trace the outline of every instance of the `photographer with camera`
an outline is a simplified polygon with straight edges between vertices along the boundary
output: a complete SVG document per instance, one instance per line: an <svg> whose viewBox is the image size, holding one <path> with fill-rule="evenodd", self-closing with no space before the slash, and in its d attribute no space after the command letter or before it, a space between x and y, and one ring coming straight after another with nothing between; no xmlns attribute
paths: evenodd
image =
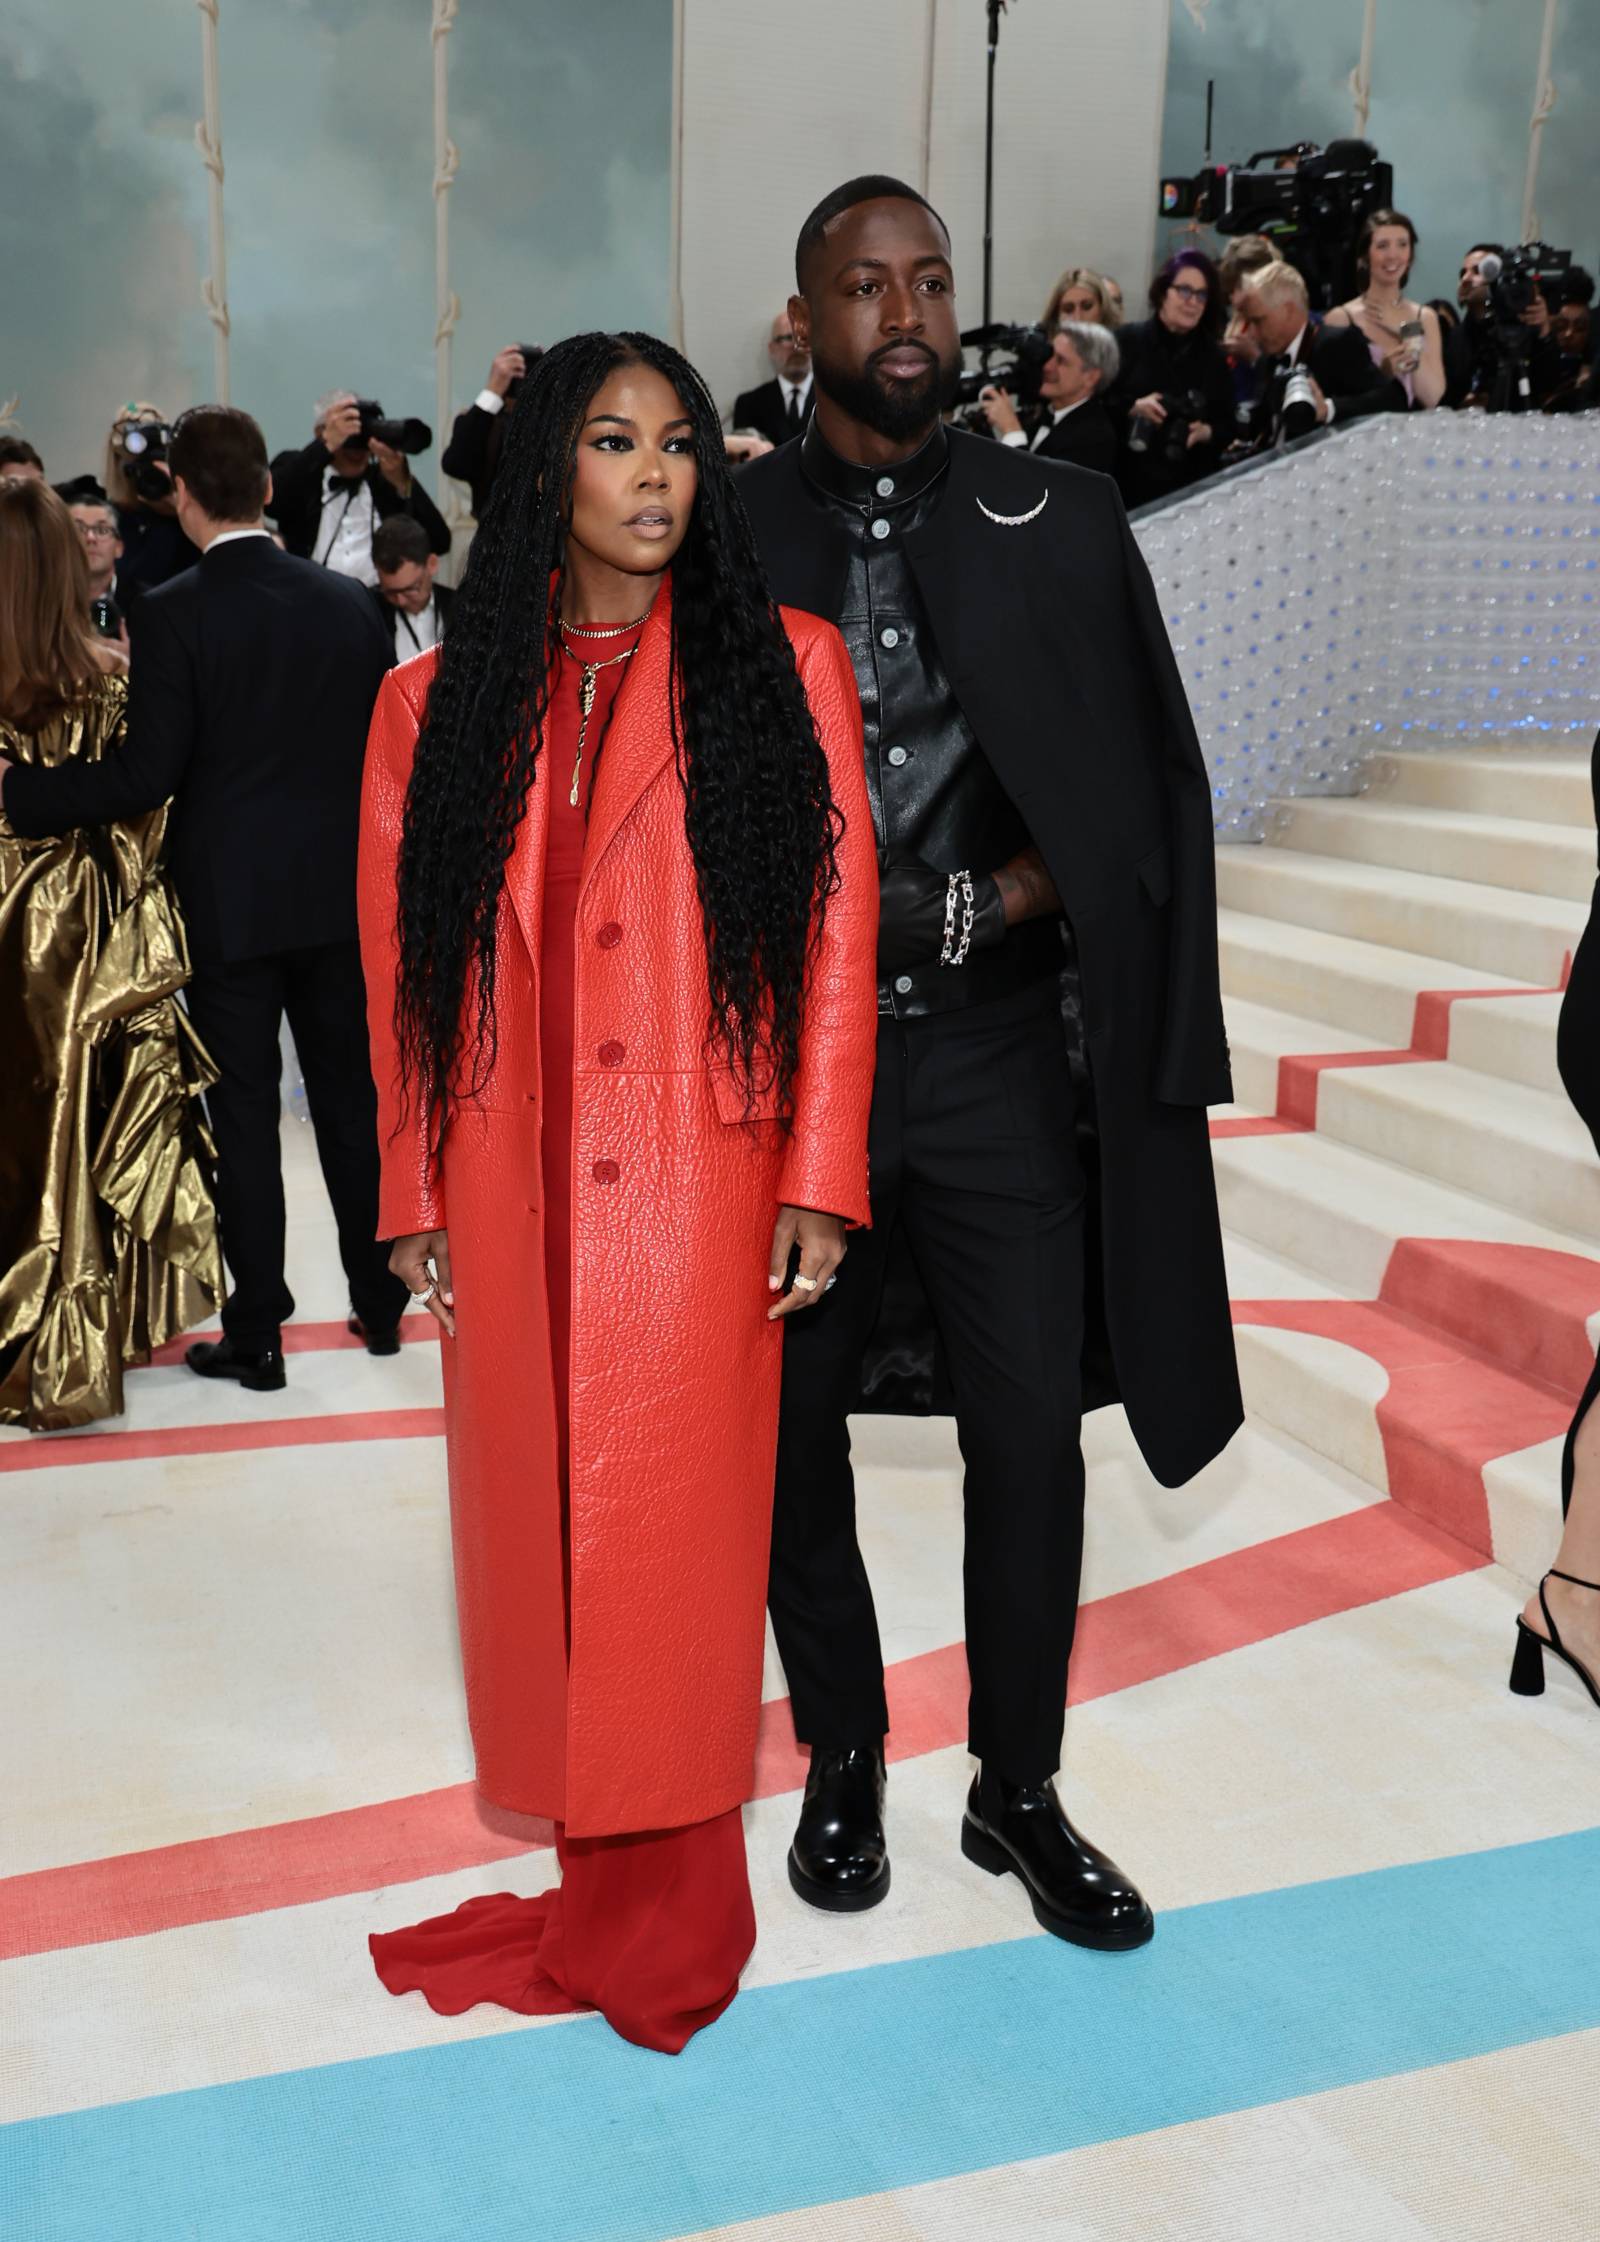
<svg viewBox="0 0 1600 2242"><path fill-rule="evenodd" d="M1389 377L1374 368L1364 336L1349 325L1318 328L1312 323L1306 279L1296 267L1276 262L1251 275L1241 293L1239 318L1254 338L1263 359L1265 383L1249 427L1252 447L1263 450L1335 423L1357 419L1391 407L1405 395Z"/></svg>
<svg viewBox="0 0 1600 2242"><path fill-rule="evenodd" d="M376 589L379 580L371 543L378 524L399 513L409 514L424 527L430 550L442 556L450 551L450 530L426 490L413 478L408 455L428 449L432 433L421 420L388 421L375 400L360 400L348 389L325 396L315 410L313 441L302 450L281 452L271 463L273 494L266 511L277 521L287 551Z"/></svg>
<svg viewBox="0 0 1600 2242"><path fill-rule="evenodd" d="M118 566L124 552L115 512L96 478L86 475L56 487L56 493L67 507L84 552L88 579L89 619L98 636L113 643L125 663L130 640L119 595Z"/></svg>
<svg viewBox="0 0 1600 2242"><path fill-rule="evenodd" d="M1103 325L1067 319L1058 324L1050 356L1040 372L1040 409L1026 428L1009 393L1003 387L987 387L978 398L991 430L1006 445L1110 475L1114 472L1118 436L1103 395L1116 380L1119 364L1118 342Z"/></svg>
<svg viewBox="0 0 1600 2242"><path fill-rule="evenodd" d="M1357 246L1356 269L1362 292L1328 313L1322 332L1329 335L1343 328L1361 333L1373 363L1404 395L1391 400L1394 409L1433 410L1444 399L1447 383L1438 314L1404 295L1419 240L1413 221L1397 210L1382 207L1366 216Z"/></svg>
<svg viewBox="0 0 1600 2242"><path fill-rule="evenodd" d="M1234 432L1233 379L1220 340L1226 310L1216 266L1202 251L1183 250L1168 260L1155 276L1148 294L1154 316L1121 329L1117 338L1122 367L1110 404L1122 440L1115 475L1130 508L1160 498L1215 471L1222 449Z"/></svg>
<svg viewBox="0 0 1600 2242"><path fill-rule="evenodd" d="M493 358L485 387L477 395L472 404L455 417L449 442L440 458L441 473L468 486L473 517L481 520L497 473L506 433L505 413L514 409L528 372L543 353L540 345L507 344Z"/></svg>
<svg viewBox="0 0 1600 2242"><path fill-rule="evenodd" d="M1549 414L1592 409L1600 393L1597 377L1594 328L1588 295L1577 289L1556 309L1550 329L1551 356L1544 368L1534 400L1541 412ZM1589 295L1594 285L1586 273L1574 277L1588 284Z"/></svg>
<svg viewBox="0 0 1600 2242"><path fill-rule="evenodd" d="M124 550L117 572L119 605L128 613L141 597L197 563L200 554L181 528L167 455L171 429L158 405L142 401L123 406L108 434L103 483L116 512L118 531Z"/></svg>
<svg viewBox="0 0 1600 2242"><path fill-rule="evenodd" d="M1559 350L1552 336L1552 298L1559 305L1571 269L1570 252L1556 252L1540 241L1509 248L1483 243L1472 246L1462 260L1458 289L1467 366L1465 378L1449 400L1466 408L1498 412L1529 410L1554 381Z"/></svg>

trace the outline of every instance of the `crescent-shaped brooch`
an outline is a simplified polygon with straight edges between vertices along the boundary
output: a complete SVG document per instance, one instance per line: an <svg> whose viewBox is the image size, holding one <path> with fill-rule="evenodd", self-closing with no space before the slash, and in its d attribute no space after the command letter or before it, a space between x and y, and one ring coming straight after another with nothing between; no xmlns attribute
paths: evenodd
<svg viewBox="0 0 1600 2242"><path fill-rule="evenodd" d="M1036 506L1026 513L1010 516L998 513L987 506L981 498L975 499L981 512L990 520L1000 526L1021 526L1035 519L1043 511L1049 496L1048 488Z"/></svg>

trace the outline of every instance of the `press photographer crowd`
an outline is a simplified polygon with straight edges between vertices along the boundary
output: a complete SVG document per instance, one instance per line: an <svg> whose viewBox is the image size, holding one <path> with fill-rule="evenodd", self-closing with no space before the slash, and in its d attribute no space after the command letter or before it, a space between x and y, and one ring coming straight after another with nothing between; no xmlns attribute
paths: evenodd
<svg viewBox="0 0 1600 2242"><path fill-rule="evenodd" d="M112 419L99 468L44 459L21 433L0 432L0 940L14 949L0 1034L44 1054L14 1120L52 1181L1 1258L13 1268L54 1262L60 1329L0 1317L0 1422L70 1425L120 1407L120 1364L191 1324L222 1285L216 1242L195 1244L214 1148L218 1218L233 1276L224 1340L190 1348L190 1367L217 1376L271 1356L286 1315L282 1196L259 1186L277 1171L279 1020L290 1019L341 1241L357 1329L379 1353L392 1351L403 1295L373 1244L372 1113L352 891L356 799L368 718L385 670L436 647L451 626L453 527L415 471L433 430L349 389L332 389L312 408L309 440L271 456L257 422L233 408L126 403ZM1411 294L1418 230L1394 203L1392 171L1364 141L1282 149L1161 185L1162 215L1192 227L1134 302L1113 275L1071 263L1051 285L1037 324L988 323L962 333L965 365L943 358L945 417L989 442L1111 475L1132 510L1379 412L1586 412L1600 399L1592 275L1546 244L1469 243L1453 301ZM97 1033L124 1016L155 1074L205 1098L212 1145L200 1145L194 1096L175 1097L123 1183L159 1172L168 1214L122 1210L114 1244L88 1208L111 1197L117 1114L77 1110L89 1048L53 1034L59 958L71 954L87 976L129 970ZM806 437L814 404L809 339L792 298L767 332L768 380L733 399L722 438L733 468ZM507 343L450 431L438 462L484 518L539 344ZM5 900L39 884L39 837L61 835L60 926L42 967ZM319 778L274 784L286 739L324 742ZM106 935L135 902L144 918L137 970ZM164 858L181 906L162 937L157 857L171 806ZM183 1277L149 1245L156 1232L189 1239ZM82 843L93 826L136 837L109 850ZM76 1143L84 1175L57 1175L63 1146ZM262 602L274 605L272 658L261 653ZM73 695L91 669L104 690L89 708ZM1225 240L1219 256L1197 245L1207 223ZM97 1287L119 1310L84 1306Z"/></svg>

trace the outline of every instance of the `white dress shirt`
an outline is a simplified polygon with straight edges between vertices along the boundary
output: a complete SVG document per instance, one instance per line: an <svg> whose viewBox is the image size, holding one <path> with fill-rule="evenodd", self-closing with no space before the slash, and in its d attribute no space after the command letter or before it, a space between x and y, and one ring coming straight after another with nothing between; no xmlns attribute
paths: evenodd
<svg viewBox="0 0 1600 2242"><path fill-rule="evenodd" d="M352 486L330 466L325 472L321 519L312 557L327 568L374 588L379 580L371 549L376 520L372 491L364 478Z"/></svg>
<svg viewBox="0 0 1600 2242"><path fill-rule="evenodd" d="M813 384L813 376L809 372L802 383L796 384L779 375L778 380L784 412L788 414L792 401L796 406L800 417L803 422Z"/></svg>
<svg viewBox="0 0 1600 2242"><path fill-rule="evenodd" d="M228 543L248 538L271 537L271 533L263 526L225 531L209 541L203 551L208 554Z"/></svg>
<svg viewBox="0 0 1600 2242"><path fill-rule="evenodd" d="M1005 433L1000 440L1007 446L1035 450L1062 420L1090 399L1082 398L1066 406L1054 409L1048 422L1041 420L1030 438L1027 432L1021 428Z"/></svg>
<svg viewBox="0 0 1600 2242"><path fill-rule="evenodd" d="M417 614L398 607L394 608L396 660L405 662L417 654L431 650L439 643L440 633L437 598L431 596L427 607Z"/></svg>

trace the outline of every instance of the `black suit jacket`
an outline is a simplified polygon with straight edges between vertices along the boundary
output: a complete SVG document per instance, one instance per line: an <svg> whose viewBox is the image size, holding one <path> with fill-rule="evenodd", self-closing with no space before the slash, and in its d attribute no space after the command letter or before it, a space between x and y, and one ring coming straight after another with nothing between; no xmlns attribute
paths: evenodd
<svg viewBox="0 0 1600 2242"><path fill-rule="evenodd" d="M1233 1097L1219 988L1211 786L1158 602L1112 481L952 428L947 479L937 513L903 542L943 666L974 735L1043 855L1074 933L1081 984L1084 1044L1099 1137L1097 1211L1105 1226L1104 1306L1116 1384L1148 1463L1167 1485L1190 1476L1231 1437L1241 1414L1204 1105ZM738 481L776 600L838 622L851 548L804 478L798 446L753 461Z"/></svg>
<svg viewBox="0 0 1600 2242"><path fill-rule="evenodd" d="M5 810L16 831L29 837L135 815L172 799L167 854L197 964L227 964L282 951L356 938L355 870L361 776L371 709L393 655L364 586L283 552L264 536L227 544L140 601L133 614L128 734L121 752L100 762L15 768L5 785Z"/></svg>
<svg viewBox="0 0 1600 2242"><path fill-rule="evenodd" d="M1381 372L1374 364L1365 338L1354 326L1325 326L1311 328L1299 358L1335 405L1335 427L1379 411L1408 409L1404 386ZM1281 372L1270 373L1254 410L1251 427L1254 436L1275 436L1287 380Z"/></svg>
<svg viewBox="0 0 1600 2242"><path fill-rule="evenodd" d="M1109 476L1115 468L1118 445L1117 428L1102 397L1092 396L1052 427L1031 451L1031 456L1065 462Z"/></svg>
<svg viewBox="0 0 1600 2242"><path fill-rule="evenodd" d="M280 453L271 462L273 496L265 511L276 521L290 555L312 558L321 522L324 479L332 458L320 439L299 450ZM443 556L451 550L450 529L426 490L414 479L408 495L395 490L376 465L369 465L364 479L373 496L375 521L379 522L401 513L411 514L425 530L431 550Z"/></svg>
<svg viewBox="0 0 1600 2242"><path fill-rule="evenodd" d="M380 588L370 588L369 597L389 639L391 662L402 662L411 658L414 650L400 625L399 612L384 596ZM448 631L451 611L456 594L452 587L435 583L434 599L438 612L440 642Z"/></svg>
<svg viewBox="0 0 1600 2242"><path fill-rule="evenodd" d="M441 472L469 486L473 517L481 519L491 491L504 441L508 407L503 405L499 414L490 414L474 403L456 416L449 441L440 459Z"/></svg>
<svg viewBox="0 0 1600 2242"><path fill-rule="evenodd" d="M731 422L733 429L752 429L780 447L792 438L780 383L774 378L760 386L739 396L734 405ZM801 421L801 434L809 423L815 403L815 384L807 394Z"/></svg>

